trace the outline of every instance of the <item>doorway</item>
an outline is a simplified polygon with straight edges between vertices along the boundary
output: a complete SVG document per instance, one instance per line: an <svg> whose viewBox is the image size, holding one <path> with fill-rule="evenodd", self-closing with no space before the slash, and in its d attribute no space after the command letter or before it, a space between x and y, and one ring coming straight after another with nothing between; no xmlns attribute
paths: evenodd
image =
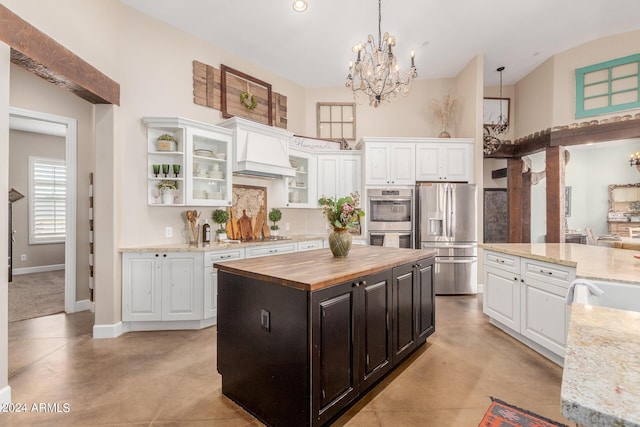
<svg viewBox="0 0 640 427"><path fill-rule="evenodd" d="M76 304L76 203L77 186L76 182L77 158L77 123L76 119L22 109L9 107L9 129L62 137L65 142L66 186L65 220L64 275L64 308L66 313L73 313L77 311Z"/></svg>

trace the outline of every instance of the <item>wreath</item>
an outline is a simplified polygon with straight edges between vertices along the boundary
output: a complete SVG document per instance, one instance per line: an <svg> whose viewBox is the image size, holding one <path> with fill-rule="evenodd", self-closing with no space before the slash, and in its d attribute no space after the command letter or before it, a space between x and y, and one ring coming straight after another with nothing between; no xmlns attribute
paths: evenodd
<svg viewBox="0 0 640 427"><path fill-rule="evenodd" d="M242 92L241 97L240 95L241 102L244 107L249 110L251 110L255 109L257 105L257 101L254 95L250 94L249 93L245 91L246 92ZM250 99L250 103L249 104L248 99Z"/></svg>

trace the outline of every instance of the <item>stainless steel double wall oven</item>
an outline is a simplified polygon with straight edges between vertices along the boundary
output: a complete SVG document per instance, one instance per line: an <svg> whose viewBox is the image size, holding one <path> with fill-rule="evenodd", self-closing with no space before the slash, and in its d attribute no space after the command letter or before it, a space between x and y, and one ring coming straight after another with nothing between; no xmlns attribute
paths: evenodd
<svg viewBox="0 0 640 427"><path fill-rule="evenodd" d="M368 237L369 245L382 246L395 246L403 248L414 248L415 237L414 232L415 218L414 189L368 189L367 194L367 209Z"/></svg>

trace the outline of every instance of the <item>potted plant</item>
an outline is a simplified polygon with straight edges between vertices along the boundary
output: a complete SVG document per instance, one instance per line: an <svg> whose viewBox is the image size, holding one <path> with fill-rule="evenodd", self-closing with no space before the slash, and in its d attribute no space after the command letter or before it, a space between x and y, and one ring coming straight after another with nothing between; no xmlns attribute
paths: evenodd
<svg viewBox="0 0 640 427"><path fill-rule="evenodd" d="M217 209L212 213L212 218L220 227L216 230L217 240L227 240L226 227L226 223L228 222L230 217L228 212L224 209Z"/></svg>
<svg viewBox="0 0 640 427"><path fill-rule="evenodd" d="M272 230L272 235L277 236L279 233L279 227L276 223L282 219L282 214L280 210L276 208L272 208L268 215L268 219L274 223L270 227L271 232Z"/></svg>
<svg viewBox="0 0 640 427"><path fill-rule="evenodd" d="M174 192L177 188L177 182L173 180L162 180L155 186L159 189L162 196L162 204L174 204Z"/></svg>
<svg viewBox="0 0 640 427"><path fill-rule="evenodd" d="M169 134L163 134L157 138L157 151L176 151L177 147L177 144L173 135Z"/></svg>

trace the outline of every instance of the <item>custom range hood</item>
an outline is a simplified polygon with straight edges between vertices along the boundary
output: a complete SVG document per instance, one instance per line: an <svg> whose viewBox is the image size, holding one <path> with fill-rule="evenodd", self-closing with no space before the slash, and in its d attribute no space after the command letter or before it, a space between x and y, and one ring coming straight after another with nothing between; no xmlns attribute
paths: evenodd
<svg viewBox="0 0 640 427"><path fill-rule="evenodd" d="M265 125L241 118L234 117L217 124L218 126L233 130L233 171L235 175L243 175L261 178L275 179L295 176L295 169L291 166L288 153L289 141L294 134L285 130Z"/></svg>

